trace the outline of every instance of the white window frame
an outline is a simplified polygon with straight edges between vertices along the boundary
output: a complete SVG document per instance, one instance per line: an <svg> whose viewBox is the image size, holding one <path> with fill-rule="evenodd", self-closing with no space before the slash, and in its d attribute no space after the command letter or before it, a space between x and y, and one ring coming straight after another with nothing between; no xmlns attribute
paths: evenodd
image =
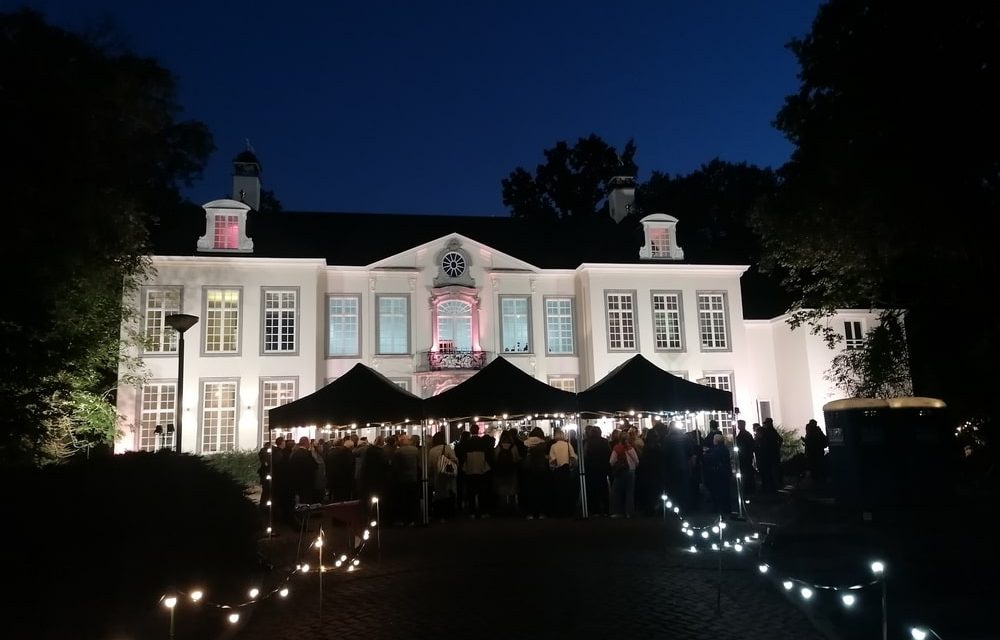
<svg viewBox="0 0 1000 640"><path fill-rule="evenodd" d="M375 342L376 354L382 356L411 356L411 306L409 294L376 294L375 299L376 331ZM382 345L383 325L382 301L403 301L403 328L405 332L404 343L402 350L384 350Z"/></svg>
<svg viewBox="0 0 1000 640"><path fill-rule="evenodd" d="M547 376L547 381L549 385L559 389L573 393L576 393L579 389L579 376L575 375L569 375L556 374Z"/></svg>
<svg viewBox="0 0 1000 640"><path fill-rule="evenodd" d="M147 382L140 388L137 408L136 425L136 450L143 451L156 451L162 449L171 449L175 448L176 424L173 433L167 434L167 424L175 424L176 414L176 393L177 387L176 380L156 380ZM154 430L156 425L161 425L163 435L157 436ZM170 394L165 399L166 392Z"/></svg>
<svg viewBox="0 0 1000 640"><path fill-rule="evenodd" d="M410 386L412 381L408 378L390 378L391 381L402 389L406 391L411 391Z"/></svg>
<svg viewBox="0 0 1000 640"><path fill-rule="evenodd" d="M730 320L728 306L728 291L698 291L697 296L699 343L701 352L727 352L732 351L730 330ZM710 309L703 309L703 299L707 299ZM717 300L722 309L714 308ZM718 342L720 334L724 342ZM710 329L710 333L706 335L706 328Z"/></svg>
<svg viewBox="0 0 1000 640"><path fill-rule="evenodd" d="M183 313L183 286L147 286L140 289L143 324L143 342L141 346L141 355L158 356L176 356L178 347L178 332L166 324L166 315ZM164 304L158 307L150 304L150 296L156 294L172 294L176 294L177 302L175 306ZM151 330L158 333L155 339L151 338ZM159 326L151 327L151 323Z"/></svg>
<svg viewBox="0 0 1000 640"><path fill-rule="evenodd" d="M654 350L664 352L685 352L682 291L676 290L652 290L650 295L654 341ZM671 346L670 323L671 318L675 319L676 329L676 346ZM667 333L661 342L661 328L658 324L658 319L662 317L663 330ZM675 300L676 308L671 310L669 307L671 298ZM662 299L662 308L658 308L658 299ZM666 346L662 346L665 340Z"/></svg>
<svg viewBox="0 0 1000 640"><path fill-rule="evenodd" d="M735 398L733 371L704 371L703 376L704 384L710 387L731 392L733 398ZM714 419L718 421L722 433L729 437L735 436L735 417L731 411L727 412L708 412L706 415L706 420Z"/></svg>
<svg viewBox="0 0 1000 640"><path fill-rule="evenodd" d="M532 315L531 302L531 295L498 295L499 327L498 354L504 356L533 355ZM524 317L527 345L520 351L505 351L505 331L510 328L514 318L520 315L516 310L512 313L508 314L504 307L507 301L514 302L521 301L525 302ZM508 315L510 319L505 320ZM516 340L515 345L520 342Z"/></svg>
<svg viewBox="0 0 1000 640"><path fill-rule="evenodd" d="M862 349L865 339L865 333L863 323L859 320L849 320L844 322L845 349L850 350Z"/></svg>
<svg viewBox="0 0 1000 640"><path fill-rule="evenodd" d="M652 227L652 225L649 230L650 258L672 258L671 232L670 228L663 226Z"/></svg>
<svg viewBox="0 0 1000 640"><path fill-rule="evenodd" d="M202 338L201 355L206 357L219 356L239 356L241 352L242 334L243 324L242 320L243 288L239 286L204 286L203 291ZM226 343L227 334L224 330L228 319L232 319L234 326L232 338L234 342L233 348L223 349ZM210 303L209 298L213 292L221 292L223 299L220 303ZM210 340L210 336L214 328L219 328L219 337L217 341ZM234 306L224 298L231 293L235 293L236 301ZM222 304L215 309L210 308L210 304ZM219 348L212 348L217 343Z"/></svg>
<svg viewBox="0 0 1000 640"><path fill-rule="evenodd" d="M576 326L575 311L575 298L571 296L543 296L545 331L545 341L546 355L553 356L573 356L577 355L575 331ZM552 334L552 320L556 321L556 331L561 334L566 330L566 323L568 322L570 350L553 350L553 345L563 343L566 338L564 334L554 338ZM550 311L550 303L568 304L568 312L560 308L555 314Z"/></svg>
<svg viewBox="0 0 1000 640"><path fill-rule="evenodd" d="M684 380L689 380L689 372L686 370L671 370L667 372Z"/></svg>
<svg viewBox="0 0 1000 640"><path fill-rule="evenodd" d="M636 304L637 300L636 290L604 290L604 302L606 321L607 352L639 352L639 341ZM614 346L615 341L614 328L620 329L619 346ZM616 298L615 303L619 308L612 309L612 297ZM623 309L623 303L627 298L629 309ZM630 336L626 336L626 329L630 329Z"/></svg>
<svg viewBox="0 0 1000 640"><path fill-rule="evenodd" d="M300 291L299 287L261 287L261 355L298 355L299 347L299 307ZM274 319L276 323L275 329L277 348L269 348L269 319ZM277 305L269 308L269 296L278 295ZM291 318L291 331L287 330L283 321ZM288 305L284 297L292 295L292 304ZM290 338L291 346L283 346Z"/></svg>
<svg viewBox="0 0 1000 640"><path fill-rule="evenodd" d="M338 293L327 295L326 306L326 358L357 358L361 355L362 325L361 294ZM333 315L331 306L335 300L352 300L355 307L354 319L355 323L354 347L353 352L333 353L331 341L333 337ZM345 313L336 316L343 318L353 317L349 314Z"/></svg>
<svg viewBox="0 0 1000 640"><path fill-rule="evenodd" d="M259 383L260 387L259 392L260 437L261 447L268 443L269 410L288 403L298 399L299 379L296 375L291 377L261 377ZM286 389L268 389L268 386L281 385ZM281 397L281 394L290 394L290 397ZM290 392L286 387L291 386Z"/></svg>
<svg viewBox="0 0 1000 640"><path fill-rule="evenodd" d="M230 251L240 249L241 223L240 216L236 214L224 213L216 213L213 220L213 249ZM229 238L225 232L231 229L231 224L235 224L236 232L234 238ZM222 246L229 240L234 241L234 246Z"/></svg>
<svg viewBox="0 0 1000 640"><path fill-rule="evenodd" d="M198 452L203 455L234 451L239 448L239 425L240 411L239 378L201 378L199 382L200 399L199 408ZM232 406L212 406L217 402L229 401L227 397L220 399L214 393L221 393L221 388L211 392L210 386L232 385ZM232 438L223 437L223 430L229 426L223 423L229 420L231 415L232 425ZM209 424L218 416L219 423L215 425ZM209 433L210 428L217 431L213 434Z"/></svg>

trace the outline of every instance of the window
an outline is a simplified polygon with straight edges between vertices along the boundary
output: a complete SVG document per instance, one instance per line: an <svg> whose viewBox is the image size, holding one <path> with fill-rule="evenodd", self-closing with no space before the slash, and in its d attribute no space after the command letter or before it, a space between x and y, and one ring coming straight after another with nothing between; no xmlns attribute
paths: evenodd
<svg viewBox="0 0 1000 640"><path fill-rule="evenodd" d="M295 353L297 349L296 343L297 321L297 298L298 292L294 290L263 290L264 323L264 353Z"/></svg>
<svg viewBox="0 0 1000 640"><path fill-rule="evenodd" d="M684 380L688 380L688 372L685 370L672 370L667 372L671 374Z"/></svg>
<svg viewBox="0 0 1000 640"><path fill-rule="evenodd" d="M772 414L771 405L771 401L765 400L758 401L759 414L759 418L761 423L765 420L769 418L773 418Z"/></svg>
<svg viewBox="0 0 1000 640"><path fill-rule="evenodd" d="M546 335L546 342L547 354L570 355L575 354L573 318L573 298L546 298L545 303Z"/></svg>
<svg viewBox="0 0 1000 640"><path fill-rule="evenodd" d="M377 334L378 354L409 354L409 296L377 296L378 318Z"/></svg>
<svg viewBox="0 0 1000 640"><path fill-rule="evenodd" d="M606 310L608 327L609 351L633 351L637 349L635 330L634 303L634 297L633 293L615 292L606 292Z"/></svg>
<svg viewBox="0 0 1000 640"><path fill-rule="evenodd" d="M237 383L233 381L218 382L214 381L204 381L202 391L202 410L201 453L205 454L222 452L235 450L237 442Z"/></svg>
<svg viewBox="0 0 1000 640"><path fill-rule="evenodd" d="M392 379L392 382L398 386L405 391L409 391L410 381L402 379Z"/></svg>
<svg viewBox="0 0 1000 640"><path fill-rule="evenodd" d="M650 253L650 257L655 258L667 258L671 257L670 242L670 229L661 227L649 228Z"/></svg>
<svg viewBox="0 0 1000 640"><path fill-rule="evenodd" d="M206 289L206 313L204 347L204 353L239 353L239 337L240 289Z"/></svg>
<svg viewBox="0 0 1000 640"><path fill-rule="evenodd" d="M473 347L472 330L472 304L459 300L446 300L437 305L438 352L472 351Z"/></svg>
<svg viewBox="0 0 1000 640"><path fill-rule="evenodd" d="M178 336L177 332L166 325L165 317L169 315L180 313L181 290L178 286L171 288L152 288L144 289L144 321L145 335L144 352L148 354L177 352Z"/></svg>
<svg viewBox="0 0 1000 640"><path fill-rule="evenodd" d="M708 386L732 392L732 379L730 373L705 373L704 383ZM731 412L709 412L707 415L709 420L717 420L722 433L728 436L733 436L733 418Z"/></svg>
<svg viewBox="0 0 1000 640"><path fill-rule="evenodd" d="M846 349L851 350L863 348L864 338L860 321L849 321L844 323L845 327L845 345Z"/></svg>
<svg viewBox="0 0 1000 640"><path fill-rule="evenodd" d="M262 442L262 446L269 441L269 410L288 403L296 399L297 395L297 378L287 379L263 379L261 383L260 406Z"/></svg>
<svg viewBox="0 0 1000 640"><path fill-rule="evenodd" d="M500 296L501 318L500 326L501 334L501 349L503 353L526 353L531 352L530 341L530 328L529 299L526 297Z"/></svg>
<svg viewBox="0 0 1000 640"><path fill-rule="evenodd" d="M174 445L174 432L168 433L168 425L174 425L176 414L176 383L156 383L144 385L141 390L140 414L138 419L139 431L138 449L144 451L156 451L162 449L172 449ZM154 433L157 426L161 426L161 434Z"/></svg>
<svg viewBox="0 0 1000 640"><path fill-rule="evenodd" d="M239 216L235 215L228 215L216 214L215 219L213 248L218 249L239 249Z"/></svg>
<svg viewBox="0 0 1000 640"><path fill-rule="evenodd" d="M698 293L699 324L700 336L702 350L725 350L729 349L726 310L726 301L724 293Z"/></svg>
<svg viewBox="0 0 1000 640"><path fill-rule="evenodd" d="M556 388L566 391L574 393L577 391L577 378L574 376L550 376L548 380L548 384Z"/></svg>
<svg viewBox="0 0 1000 640"><path fill-rule="evenodd" d="M652 293L652 302L655 350L674 350L678 351L683 349L681 323L680 293Z"/></svg>
<svg viewBox="0 0 1000 640"><path fill-rule="evenodd" d="M359 317L360 297L355 295L349 296L330 296L328 300L329 318L328 353L329 357L343 357L356 356L360 355L359 324Z"/></svg>

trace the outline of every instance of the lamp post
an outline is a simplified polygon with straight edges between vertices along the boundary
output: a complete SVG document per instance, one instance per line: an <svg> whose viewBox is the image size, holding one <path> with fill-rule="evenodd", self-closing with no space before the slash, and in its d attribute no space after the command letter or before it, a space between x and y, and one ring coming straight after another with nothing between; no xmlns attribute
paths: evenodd
<svg viewBox="0 0 1000 640"><path fill-rule="evenodd" d="M165 317L166 324L177 331L179 335L178 352L178 371L175 416L175 449L178 453L181 451L182 431L183 391L184 356L184 333L198 322L199 317L193 315L185 314L172 314Z"/></svg>

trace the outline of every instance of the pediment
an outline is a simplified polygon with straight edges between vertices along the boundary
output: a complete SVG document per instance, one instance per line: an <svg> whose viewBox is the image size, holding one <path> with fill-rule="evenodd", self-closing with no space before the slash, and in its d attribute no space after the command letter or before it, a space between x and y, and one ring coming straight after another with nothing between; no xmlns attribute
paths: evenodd
<svg viewBox="0 0 1000 640"><path fill-rule="evenodd" d="M540 268L471 238L456 233L452 233L367 265L369 269L394 269L431 270L435 273L439 271L440 261L450 249L457 249L465 254L470 263L470 271L512 271L539 272ZM442 284L461 284L457 282L449 283L442 280Z"/></svg>

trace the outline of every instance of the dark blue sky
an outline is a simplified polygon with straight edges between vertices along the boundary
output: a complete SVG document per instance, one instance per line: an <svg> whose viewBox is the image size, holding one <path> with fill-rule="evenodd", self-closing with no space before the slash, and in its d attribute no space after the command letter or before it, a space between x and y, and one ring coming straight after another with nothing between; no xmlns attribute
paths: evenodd
<svg viewBox="0 0 1000 640"><path fill-rule="evenodd" d="M642 176L655 169L683 174L714 158L776 166L786 160L792 148L770 124L786 95L795 90L797 66L784 44L808 31L819 0L693 0L630 2L549 1L381 2L161 2L98 0L36 0L27 4L44 12L52 23L76 30L110 17L134 51L157 58L178 76L185 116L206 122L218 145L203 178L188 194L200 202L229 194L231 160L249 138L264 166L264 186L274 190L287 210L504 214L499 181L519 164L532 170L552 143L596 133L617 147L634 137Z"/></svg>

